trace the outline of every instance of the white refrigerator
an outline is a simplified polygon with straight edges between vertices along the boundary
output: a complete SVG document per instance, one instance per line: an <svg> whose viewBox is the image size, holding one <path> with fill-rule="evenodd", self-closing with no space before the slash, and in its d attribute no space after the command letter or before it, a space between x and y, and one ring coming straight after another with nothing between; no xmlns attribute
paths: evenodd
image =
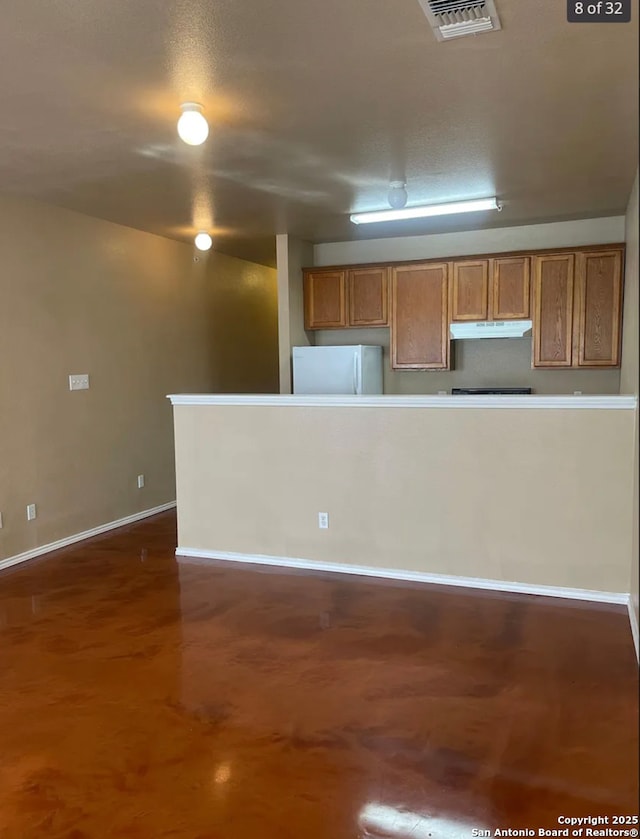
<svg viewBox="0 0 640 839"><path fill-rule="evenodd" d="M293 394L383 394L383 363L382 348L378 346L313 346L293 348Z"/></svg>

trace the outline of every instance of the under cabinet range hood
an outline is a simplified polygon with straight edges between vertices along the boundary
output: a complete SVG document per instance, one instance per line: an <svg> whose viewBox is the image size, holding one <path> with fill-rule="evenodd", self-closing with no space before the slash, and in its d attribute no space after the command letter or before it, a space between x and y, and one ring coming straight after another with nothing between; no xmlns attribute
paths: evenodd
<svg viewBox="0 0 640 839"><path fill-rule="evenodd" d="M501 338L519 338L531 336L532 320L512 320L510 321L490 321L450 323L450 337L455 340L470 339Z"/></svg>

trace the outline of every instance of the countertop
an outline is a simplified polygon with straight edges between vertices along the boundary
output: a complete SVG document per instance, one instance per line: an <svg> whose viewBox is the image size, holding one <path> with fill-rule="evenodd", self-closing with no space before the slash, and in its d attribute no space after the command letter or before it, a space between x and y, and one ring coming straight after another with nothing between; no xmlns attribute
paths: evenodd
<svg viewBox="0 0 640 839"><path fill-rule="evenodd" d="M173 394L166 396L174 406L202 406L206 405L225 406L295 407L401 408L468 409L583 409L634 410L637 405L637 397L632 395L460 395L299 395L274 394Z"/></svg>

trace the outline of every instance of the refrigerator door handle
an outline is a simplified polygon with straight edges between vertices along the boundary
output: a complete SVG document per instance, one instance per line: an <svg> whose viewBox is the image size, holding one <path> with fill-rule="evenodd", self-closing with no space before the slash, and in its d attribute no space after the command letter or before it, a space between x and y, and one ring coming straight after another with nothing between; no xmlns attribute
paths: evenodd
<svg viewBox="0 0 640 839"><path fill-rule="evenodd" d="M355 394L362 394L362 352L356 354L356 385Z"/></svg>
<svg viewBox="0 0 640 839"><path fill-rule="evenodd" d="M358 353L354 353L353 360L353 393L356 394L358 393L358 357L359 359Z"/></svg>

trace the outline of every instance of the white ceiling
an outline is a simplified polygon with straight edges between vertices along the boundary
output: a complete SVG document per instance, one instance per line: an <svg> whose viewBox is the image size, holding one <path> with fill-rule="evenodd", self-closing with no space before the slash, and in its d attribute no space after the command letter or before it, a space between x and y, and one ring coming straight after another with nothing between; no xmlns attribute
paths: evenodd
<svg viewBox="0 0 640 839"><path fill-rule="evenodd" d="M562 0L495 0L503 30L438 44L417 0L31 0L4 0L0 34L0 190L21 194L161 235L190 240L198 228L212 226L219 251L273 264L274 234L287 232L315 241L436 232L615 214L625 209L637 165L637 21L631 24L568 24ZM407 178L410 204L499 195L504 212L354 228L347 219L350 211L385 207L389 179ZM202 148L186 147L174 131L181 101L202 101L211 125L210 138Z"/></svg>

